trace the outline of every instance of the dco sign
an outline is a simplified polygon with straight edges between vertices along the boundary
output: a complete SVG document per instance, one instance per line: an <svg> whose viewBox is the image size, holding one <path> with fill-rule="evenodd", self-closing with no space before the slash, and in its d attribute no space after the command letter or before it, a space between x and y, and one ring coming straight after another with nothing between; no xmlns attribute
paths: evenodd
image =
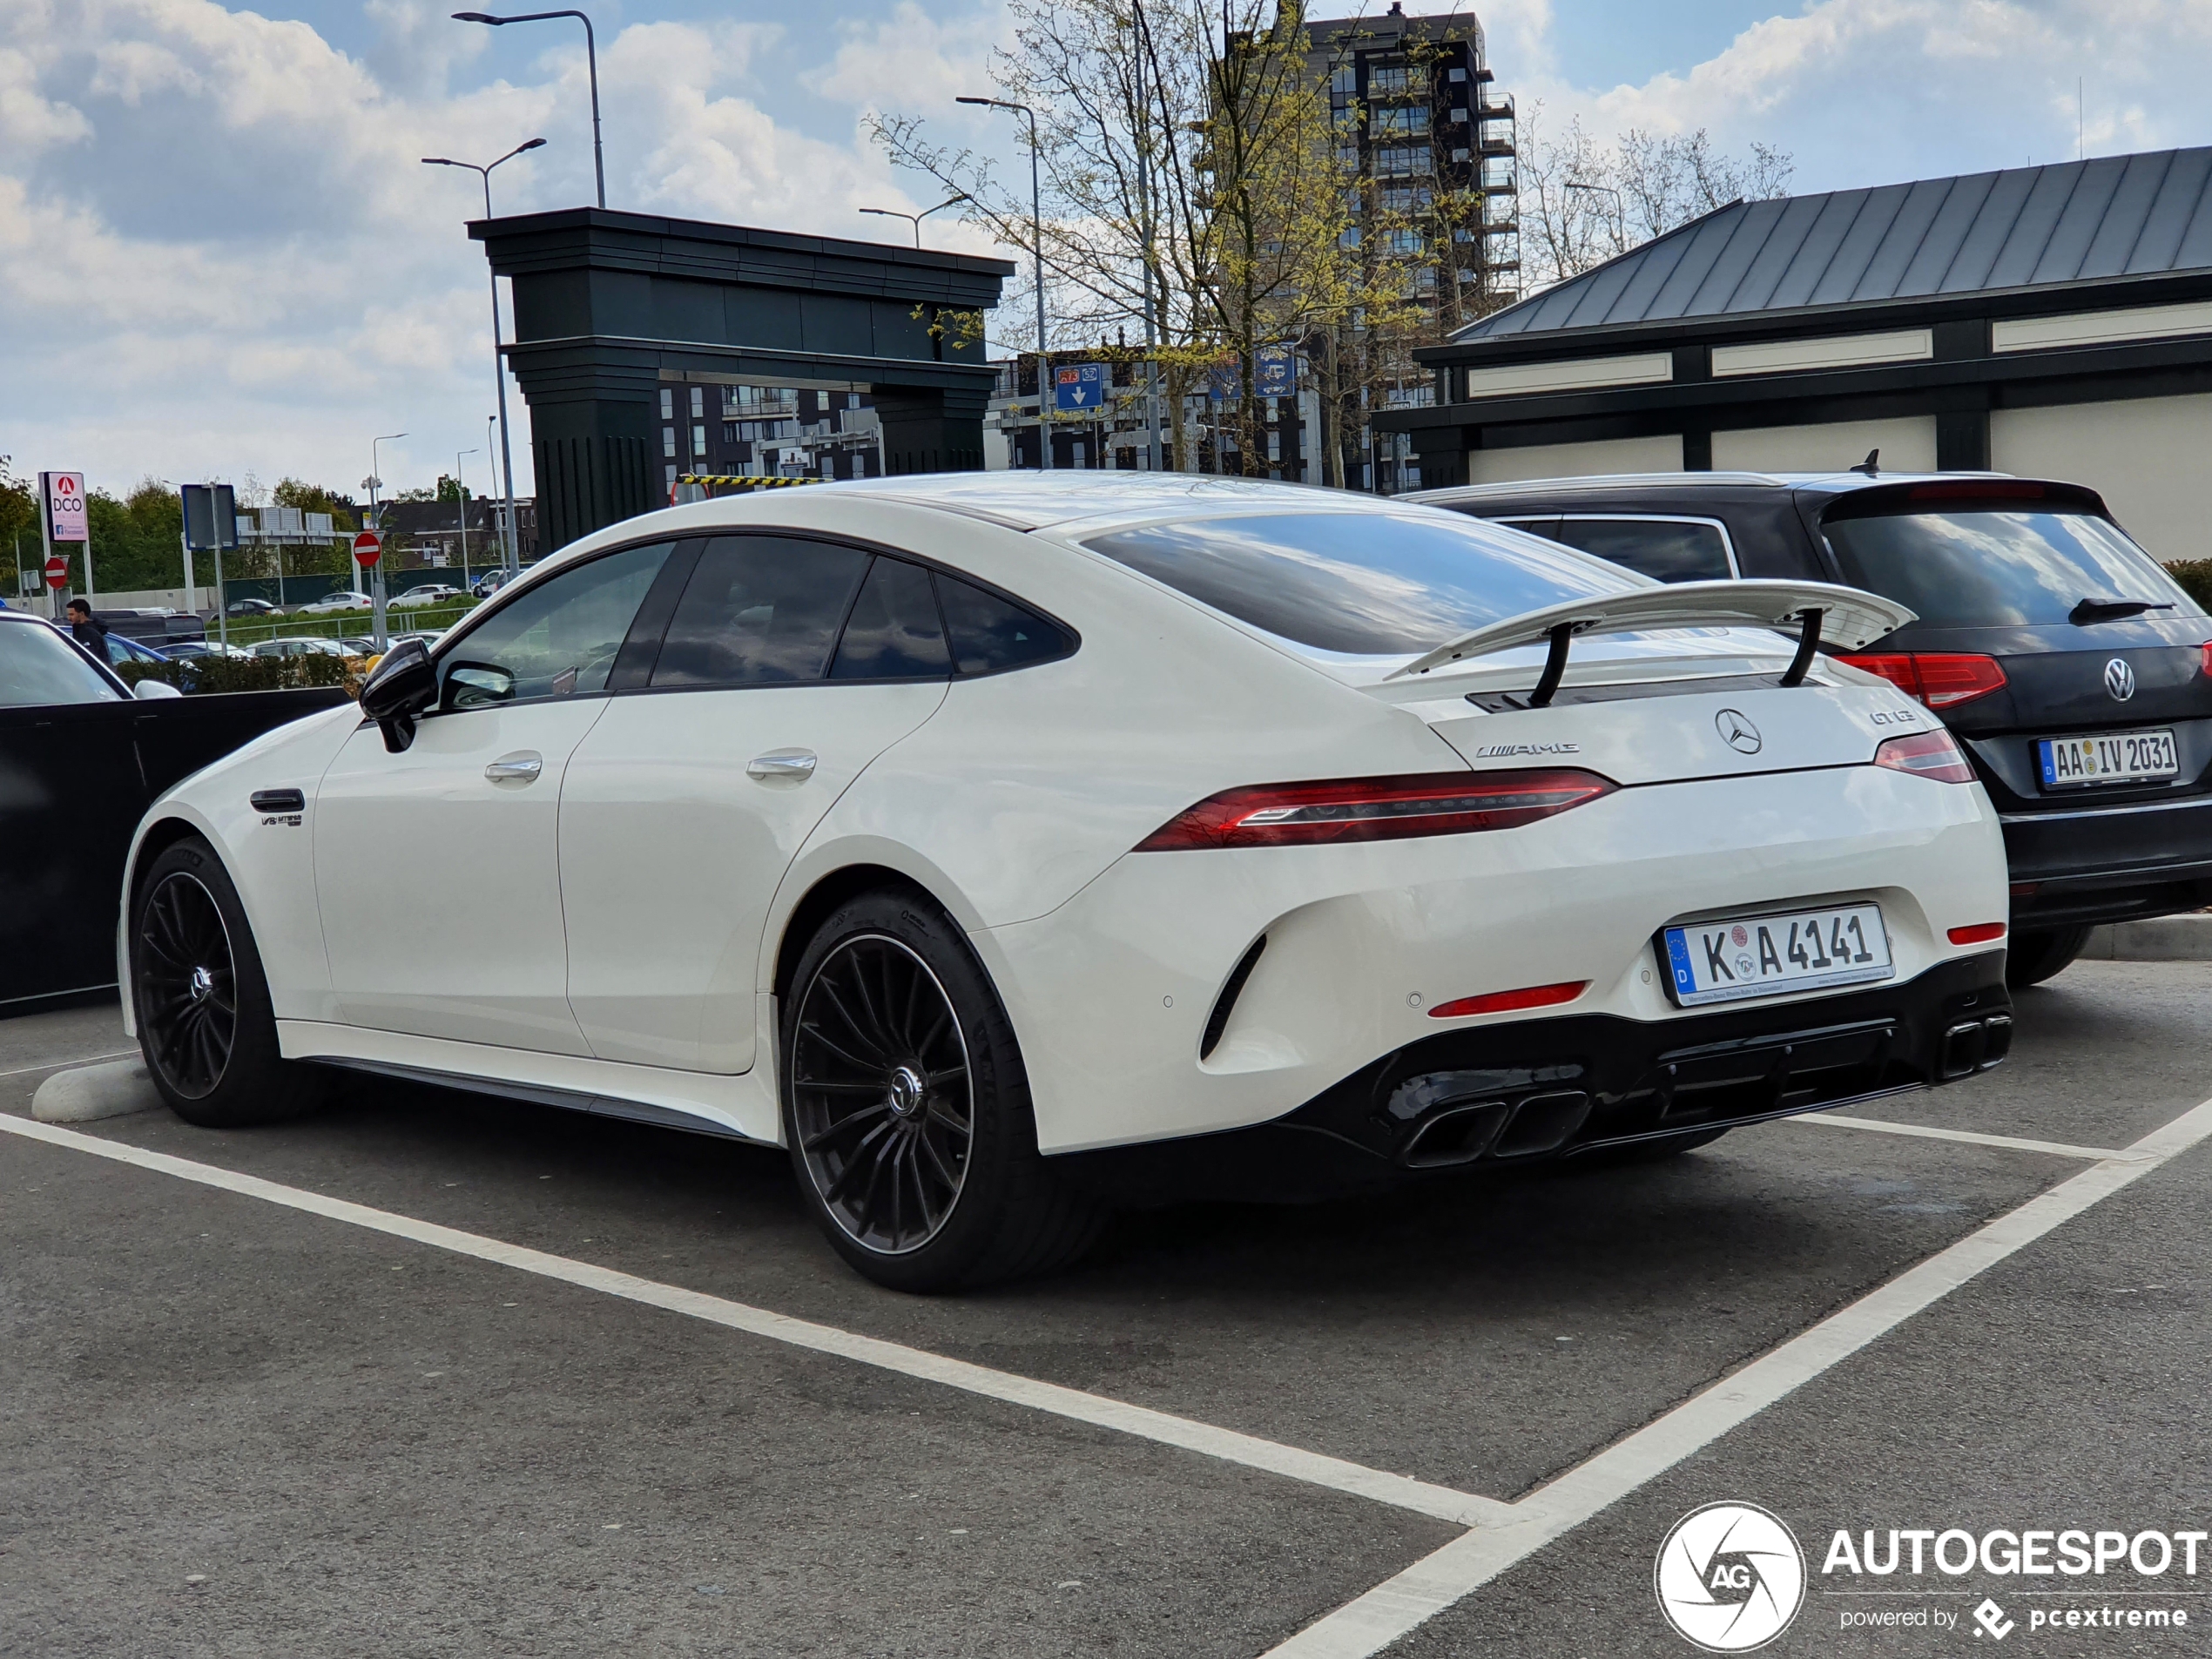
<svg viewBox="0 0 2212 1659"><path fill-rule="evenodd" d="M50 537L54 543L89 541L89 526L83 475L72 472L50 472L41 474L42 494L45 502Z"/></svg>

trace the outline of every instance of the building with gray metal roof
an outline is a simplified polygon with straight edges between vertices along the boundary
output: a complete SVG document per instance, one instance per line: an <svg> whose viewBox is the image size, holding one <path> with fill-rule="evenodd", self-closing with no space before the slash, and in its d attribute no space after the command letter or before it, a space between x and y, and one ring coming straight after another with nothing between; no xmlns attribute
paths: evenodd
<svg viewBox="0 0 2212 1659"><path fill-rule="evenodd" d="M1990 469L2072 478L2098 487L2142 541L2163 558L2212 554L2189 482L2212 449L2212 149L2198 147L1761 201L1734 203L1471 325L1419 356L1438 374L1436 407L1380 414L1377 427L1410 433L1425 485L1615 471L1830 469L1860 462L1871 448L1898 469Z"/></svg>

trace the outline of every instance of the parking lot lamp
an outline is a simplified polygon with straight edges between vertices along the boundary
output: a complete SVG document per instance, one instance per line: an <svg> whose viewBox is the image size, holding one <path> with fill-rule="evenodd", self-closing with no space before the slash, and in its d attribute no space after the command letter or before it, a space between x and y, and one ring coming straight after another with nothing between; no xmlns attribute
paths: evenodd
<svg viewBox="0 0 2212 1659"><path fill-rule="evenodd" d="M495 27L513 24L572 17L583 23L586 35L594 142L594 152L597 207L606 208L599 105L596 71L596 41L590 18L582 10L565 10L504 17L474 11L452 14L453 19Z"/></svg>
<svg viewBox="0 0 2212 1659"><path fill-rule="evenodd" d="M385 566L381 557L375 567L376 573L372 581L373 620L372 635L376 650L381 653L386 646L386 615L383 577ZM381 486L381 470L377 450L382 442L395 441L409 435L403 433L381 435L372 440L372 471L365 483L370 493L372 523L381 531L381 509L377 492ZM360 564L354 563L355 591L359 592Z"/></svg>
<svg viewBox="0 0 2212 1659"><path fill-rule="evenodd" d="M919 249L921 246L920 226L922 219L949 206L971 199L968 193L962 192L917 214L867 206L859 210L863 214L895 217L908 220L913 226L915 247Z"/></svg>
<svg viewBox="0 0 2212 1659"><path fill-rule="evenodd" d="M505 506L508 523L503 562L510 576L515 573L518 560L514 529L515 509L505 384L506 373L502 351L497 277L496 271L490 275L495 354L495 373L500 442L505 482ZM478 172L482 183L486 220L492 219L489 172L514 157L545 145L543 137L526 141L489 164L481 165L445 158L422 158L423 164L451 166Z"/></svg>
<svg viewBox="0 0 2212 1659"><path fill-rule="evenodd" d="M462 563L464 592L471 585L469 572L467 532L467 511L468 499L462 478L462 459L464 455L479 452L474 448L456 452L455 480L459 504L459 527L460 551Z"/></svg>
<svg viewBox="0 0 2212 1659"><path fill-rule="evenodd" d="M1039 179L1039 139L1035 111L1028 106L1016 102L981 97L961 96L955 100L961 104L996 108L1023 114L1028 120L1032 162L1033 209L1033 247L1035 260L1038 365L1037 373L1041 469L1051 469L1052 458L1047 416L1049 395L1044 281L1042 242L1041 191Z"/></svg>

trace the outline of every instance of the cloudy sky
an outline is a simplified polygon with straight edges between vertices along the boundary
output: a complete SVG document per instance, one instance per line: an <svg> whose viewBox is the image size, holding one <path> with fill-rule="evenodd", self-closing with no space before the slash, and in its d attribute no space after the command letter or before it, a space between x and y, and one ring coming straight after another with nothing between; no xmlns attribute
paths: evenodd
<svg viewBox="0 0 2212 1659"><path fill-rule="evenodd" d="M483 449L493 400L486 268L462 226L482 204L473 175L419 165L424 154L487 159L534 135L549 143L495 176L499 212L559 207L589 200L591 157L580 28L567 23L489 30L448 21L449 0L290 0L252 10L194 0L0 0L0 449L19 471L77 466L118 490L138 480L300 476L355 489L377 433L408 433L382 452L392 486L428 483L464 448ZM1503 0L1480 10L1501 87L1557 123L1577 112L1597 132L1707 128L1731 151L1759 138L1794 156L1797 189L1815 190L2072 158L2079 77L2090 155L2212 142L2212 0L1814 0L1790 11L1753 0ZM610 206L849 236L882 233L860 207L927 206L925 185L892 172L859 132L871 108L924 114L946 141L1003 145L1012 123L953 105L957 92L987 90L988 52L1006 30L999 0L819 0L811 6L738 7L692 0L598 0L600 63ZM516 414L518 486L529 488L525 415ZM939 219L932 240L989 251Z"/></svg>

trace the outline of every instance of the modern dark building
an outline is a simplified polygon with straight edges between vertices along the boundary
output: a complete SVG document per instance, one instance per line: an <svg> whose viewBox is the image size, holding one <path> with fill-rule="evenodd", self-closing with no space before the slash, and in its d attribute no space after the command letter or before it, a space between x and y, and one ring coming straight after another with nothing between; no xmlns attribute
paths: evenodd
<svg viewBox="0 0 2212 1659"><path fill-rule="evenodd" d="M1000 260L734 226L584 208L472 223L495 273L512 279L515 338L505 352L529 408L541 537L550 551L601 527L666 503L671 482L702 455L712 464L715 442L775 450L780 469L787 441L758 435L763 421L836 422L830 432L796 435L803 441L858 429L842 418L860 411L816 403L779 412L800 393L871 399L884 469L894 474L982 468L982 415L995 378L963 320L995 305L1011 264ZM775 415L745 415L745 389L777 392Z"/></svg>
<svg viewBox="0 0 2212 1659"><path fill-rule="evenodd" d="M809 477L828 480L882 476L886 470L882 422L871 394L858 391L734 383L688 383L658 388L663 482L671 487L684 475Z"/></svg>
<svg viewBox="0 0 2212 1659"><path fill-rule="evenodd" d="M2122 156L1729 206L1470 326L1416 356L1434 374L1434 405L1381 414L1376 424L1407 436L1427 485L1616 472L1711 469L1760 473L1841 469L1878 450L1883 469L1989 469L2089 483L2151 552L2167 560L2211 556L2199 480L2212 444L2212 147Z"/></svg>
<svg viewBox="0 0 2212 1659"><path fill-rule="evenodd" d="M401 501L383 503L380 519L388 540L387 557L393 569L449 568L457 572L462 569L462 510L460 503L435 501ZM480 570L503 560L500 544L505 510L505 500L471 496L466 505L466 548L469 569ZM516 504L518 556L523 563L533 563L539 553L536 501L518 496Z"/></svg>

